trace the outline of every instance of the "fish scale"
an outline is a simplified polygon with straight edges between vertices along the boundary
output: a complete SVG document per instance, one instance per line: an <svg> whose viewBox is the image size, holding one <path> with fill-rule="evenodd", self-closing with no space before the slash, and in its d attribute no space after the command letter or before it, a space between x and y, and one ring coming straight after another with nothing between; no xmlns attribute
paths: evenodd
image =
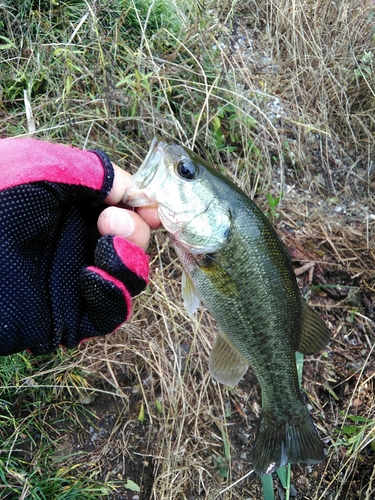
<svg viewBox="0 0 375 500"><path fill-rule="evenodd" d="M222 329L227 332L233 332L232 341L242 353L252 367L261 385L264 401L271 401L278 397L279 391L273 396L271 392L273 388L282 386L287 395L293 393L294 400L299 392L295 366L295 358L294 353L297 340L291 336L287 339L282 335L277 335L277 329L282 323L284 332L286 320L290 325L288 331L292 331L293 318L286 304L283 309L279 303L277 308L268 300L273 284L256 277L256 293L250 292L247 297L243 297L244 290L239 290L238 295L224 301L218 301L215 292L215 283L206 274L204 268L198 267L188 271L197 290L201 292L205 305L218 322ZM244 249L239 245L233 259L237 265L235 269L226 260L227 252L217 257L216 264L222 266L228 270L228 279L237 282L244 279L245 270L249 260ZM282 406L284 414L291 409L286 400ZM279 379L277 385L273 379L276 372ZM228 255L233 255L232 250L228 245ZM299 312L299 308L295 311L297 323ZM253 274L251 267L246 274ZM282 374L282 384L280 384L280 374ZM276 360L273 353L277 353ZM271 365L273 370L268 370Z"/></svg>
<svg viewBox="0 0 375 500"><path fill-rule="evenodd" d="M202 159L186 148L178 145L168 145L155 139L143 164L133 177L124 201L131 206L145 206L157 203L161 221L168 232L186 274L183 281L183 297L189 312L193 313L200 300L219 324L220 332L210 356L209 367L213 376L220 382L232 385L238 383L250 364L262 388L263 404L257 427L252 460L255 471L260 475L267 474L290 462L316 463L323 460L325 453L299 389L295 357L297 349L304 354L311 354L323 348L329 342L329 329L306 303L300 294L290 258L286 248L266 216L240 189Z"/></svg>

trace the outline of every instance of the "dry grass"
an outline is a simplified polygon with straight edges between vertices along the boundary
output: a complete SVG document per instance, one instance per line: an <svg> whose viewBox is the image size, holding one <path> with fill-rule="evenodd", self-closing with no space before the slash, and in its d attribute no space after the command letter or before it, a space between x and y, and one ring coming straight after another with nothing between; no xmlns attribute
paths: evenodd
<svg viewBox="0 0 375 500"><path fill-rule="evenodd" d="M150 2L147 9L133 2L78 2L22 3L25 13L3 3L1 33L12 45L4 51L0 104L0 135L27 135L33 125L26 119L25 106L29 101L38 138L68 142L81 147L101 147L126 169L137 169L154 133L170 141L181 141L227 171L267 211L266 193L285 194L274 219L296 262L301 288L332 328L332 342L327 351L305 361L305 386L314 419L329 452L325 464L313 468L294 466L291 479L298 491L297 499L369 500L375 496L374 457L375 418L374 389L375 265L374 138L375 78L374 4L372 0L331 2L317 0L218 2ZM44 498L36 489L42 478L62 478L66 492L78 477L82 484L75 498L133 498L138 494L142 500L262 499L258 478L251 474L250 454L259 408L259 392L251 371L232 391L214 382L208 373L207 360L217 327L203 310L194 318L188 317L181 302L179 284L180 268L163 232L158 231L151 242L152 278L149 289L136 300L133 319L116 333L73 352L40 358L15 358L3 367L2 399L10 405L12 417L0 431L2 446L0 457L6 480L0 490L0 498ZM126 487L129 478L141 486L140 494ZM369 424L351 420L351 416L367 417ZM350 435L349 425L354 425L364 432Z"/></svg>

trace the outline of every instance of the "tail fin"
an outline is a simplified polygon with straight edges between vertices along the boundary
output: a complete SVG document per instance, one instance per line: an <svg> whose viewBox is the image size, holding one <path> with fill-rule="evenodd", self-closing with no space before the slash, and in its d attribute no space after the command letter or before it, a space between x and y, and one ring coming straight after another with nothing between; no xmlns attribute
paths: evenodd
<svg viewBox="0 0 375 500"><path fill-rule="evenodd" d="M255 472L261 475L272 473L281 466L290 463L316 463L321 462L324 458L324 452L322 444L306 407L300 414L289 421L282 420L276 415L270 412L263 410L258 424L257 434L253 450L253 464Z"/></svg>

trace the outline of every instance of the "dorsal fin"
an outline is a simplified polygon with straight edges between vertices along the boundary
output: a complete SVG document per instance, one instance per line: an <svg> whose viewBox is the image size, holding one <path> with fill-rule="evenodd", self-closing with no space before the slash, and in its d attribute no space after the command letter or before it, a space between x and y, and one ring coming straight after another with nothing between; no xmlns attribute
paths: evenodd
<svg viewBox="0 0 375 500"><path fill-rule="evenodd" d="M301 336L297 350L303 354L313 354L323 349L328 343L330 339L330 331L325 323L310 307L303 299L302 306L302 313Z"/></svg>
<svg viewBox="0 0 375 500"><path fill-rule="evenodd" d="M209 359L209 368L212 375L215 379L224 384L232 386L236 385L248 369L249 363L222 331L220 333L216 340Z"/></svg>

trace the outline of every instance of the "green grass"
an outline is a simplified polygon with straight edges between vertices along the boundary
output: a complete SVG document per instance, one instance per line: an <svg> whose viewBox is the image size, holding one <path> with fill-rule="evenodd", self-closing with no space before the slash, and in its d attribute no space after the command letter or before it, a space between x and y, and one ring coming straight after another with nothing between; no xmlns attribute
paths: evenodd
<svg viewBox="0 0 375 500"><path fill-rule="evenodd" d="M346 417L348 424L343 426L340 430L336 431L342 436L335 444L335 446L341 446L343 445L347 447L348 453L350 455L354 454L369 445L375 452L375 420L365 417L366 416L352 415L348 414Z"/></svg>
<svg viewBox="0 0 375 500"><path fill-rule="evenodd" d="M67 141L86 147L103 147L117 158L125 158L144 151L139 148L139 137L151 139L155 133L165 137L175 137L205 152L209 159L221 163L235 149L242 165L253 157L258 165L261 145L256 140L256 122L250 110L258 107L248 99L237 94L234 75L229 82L221 66L221 53L214 45L221 34L217 25L212 26L213 18L196 4L189 2L176 3L171 0L102 2L94 8L82 1L68 2L23 2L19 9L5 9L0 36L4 36L2 80L2 104L7 109L12 109L12 119L2 123L2 133L6 135L22 135L30 130L24 114L24 91L30 103L39 137Z"/></svg>
<svg viewBox="0 0 375 500"><path fill-rule="evenodd" d="M110 485L96 479L95 467L80 456L79 451L66 456L62 445L69 428L65 422L70 421L70 432L79 432L79 423L83 418L87 421L95 421L80 401L79 394L85 391L87 384L81 384L85 379L74 371L60 353L55 358L45 357L34 358L25 354L17 354L0 359L0 443L0 498L5 499L28 498L35 500L90 498L104 498L112 489ZM80 466L80 472L74 462L78 459Z"/></svg>

